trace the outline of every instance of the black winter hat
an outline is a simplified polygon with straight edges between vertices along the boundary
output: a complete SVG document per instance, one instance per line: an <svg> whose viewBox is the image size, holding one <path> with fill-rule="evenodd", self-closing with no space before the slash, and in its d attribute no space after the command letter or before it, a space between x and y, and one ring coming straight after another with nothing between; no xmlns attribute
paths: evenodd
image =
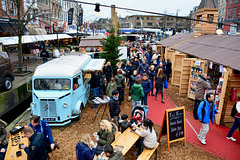
<svg viewBox="0 0 240 160"><path fill-rule="evenodd" d="M112 93L113 96L117 95L119 92L117 90L113 90Z"/></svg>

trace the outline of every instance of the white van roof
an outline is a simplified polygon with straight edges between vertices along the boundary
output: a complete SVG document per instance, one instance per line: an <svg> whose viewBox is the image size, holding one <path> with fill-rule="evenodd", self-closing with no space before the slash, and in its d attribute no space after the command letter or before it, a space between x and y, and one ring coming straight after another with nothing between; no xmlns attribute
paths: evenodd
<svg viewBox="0 0 240 160"><path fill-rule="evenodd" d="M82 68L90 61L91 57L89 55L83 54L85 55L77 56L63 56L59 58L57 58L41 65L37 67L34 73L33 77L72 77L81 71Z"/></svg>

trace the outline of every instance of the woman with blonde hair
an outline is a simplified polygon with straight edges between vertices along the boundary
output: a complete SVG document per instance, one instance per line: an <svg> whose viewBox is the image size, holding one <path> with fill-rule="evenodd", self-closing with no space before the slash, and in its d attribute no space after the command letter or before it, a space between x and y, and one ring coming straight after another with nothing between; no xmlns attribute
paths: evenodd
<svg viewBox="0 0 240 160"><path fill-rule="evenodd" d="M98 146L96 148L96 155L97 155L101 154L103 150L103 146L106 144L110 144L115 140L115 136L112 130L112 124L107 120L102 120L100 123L100 130L99 132L95 132L94 135L96 138L96 142L97 140Z"/></svg>
<svg viewBox="0 0 240 160"><path fill-rule="evenodd" d="M156 90L155 95L155 100L158 101L157 94L159 90L161 93L162 103L166 102L163 100L163 86L166 78L164 74L163 73L163 69L161 68L159 68L155 78L155 86Z"/></svg>
<svg viewBox="0 0 240 160"><path fill-rule="evenodd" d="M97 145L97 143L94 143L91 139L90 135L89 134L85 134L81 136L80 140L77 145L76 148L76 154L77 160L93 160L93 158L94 158Z"/></svg>
<svg viewBox="0 0 240 160"><path fill-rule="evenodd" d="M110 98L112 95L112 91L116 89L117 89L117 87L116 83L115 78L112 77L110 82L108 83L107 88L107 94Z"/></svg>

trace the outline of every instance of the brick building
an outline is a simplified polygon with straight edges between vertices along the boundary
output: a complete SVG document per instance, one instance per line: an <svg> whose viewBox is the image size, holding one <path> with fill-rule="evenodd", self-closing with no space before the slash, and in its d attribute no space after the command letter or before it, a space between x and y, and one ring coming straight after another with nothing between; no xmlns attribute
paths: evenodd
<svg viewBox="0 0 240 160"><path fill-rule="evenodd" d="M225 20L225 24L226 24L228 25L224 25L224 31L230 32L231 27L232 29L236 29L236 32L240 32L240 10L239 12L240 8L240 0L227 0L226 3L226 7Z"/></svg>

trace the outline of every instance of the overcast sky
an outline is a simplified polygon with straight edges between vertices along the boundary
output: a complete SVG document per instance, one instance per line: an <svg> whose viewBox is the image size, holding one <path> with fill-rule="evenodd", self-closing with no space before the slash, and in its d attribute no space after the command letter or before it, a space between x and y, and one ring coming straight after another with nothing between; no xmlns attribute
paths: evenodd
<svg viewBox="0 0 240 160"><path fill-rule="evenodd" d="M198 6L200 4L201 0L78 0L85 2L98 3L106 5L114 5L117 7L123 7L142 10L157 12L158 12L162 13L167 12L167 14L172 14L176 15L177 9L179 9L179 14L180 16L184 16L189 15L190 11L192 10L194 6ZM92 22L96 19L101 18L111 17L111 10L112 9L99 6L101 11L99 16L94 14L94 12L95 6L83 4L82 5L84 12L84 21L88 21ZM141 14L145 14L143 13L126 11L117 9L118 16L125 17L126 15Z"/></svg>

